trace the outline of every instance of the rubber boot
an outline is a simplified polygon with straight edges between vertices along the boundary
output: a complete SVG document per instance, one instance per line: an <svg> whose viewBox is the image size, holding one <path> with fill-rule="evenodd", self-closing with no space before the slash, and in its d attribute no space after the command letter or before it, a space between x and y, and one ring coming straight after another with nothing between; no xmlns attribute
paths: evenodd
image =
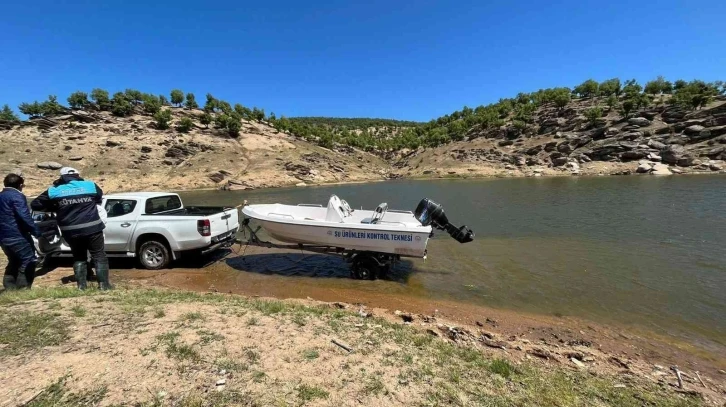
<svg viewBox="0 0 726 407"><path fill-rule="evenodd" d="M100 290L109 290L113 288L109 280L109 265L107 260L103 260L96 263L96 272L97 278L99 285Z"/></svg>
<svg viewBox="0 0 726 407"><path fill-rule="evenodd" d="M87 263L84 261L79 261L74 263L73 267L74 273L78 288L81 290L85 290L87 287Z"/></svg>

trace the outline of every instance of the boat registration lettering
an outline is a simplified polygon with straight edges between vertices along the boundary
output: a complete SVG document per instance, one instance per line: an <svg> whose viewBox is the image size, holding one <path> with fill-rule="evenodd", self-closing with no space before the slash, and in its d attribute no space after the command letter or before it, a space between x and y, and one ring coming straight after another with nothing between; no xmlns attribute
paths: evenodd
<svg viewBox="0 0 726 407"><path fill-rule="evenodd" d="M396 241L409 242L413 241L413 236L410 234L386 233L353 231L346 230L341 231L334 231L334 235L336 238L347 239L362 239L377 240Z"/></svg>

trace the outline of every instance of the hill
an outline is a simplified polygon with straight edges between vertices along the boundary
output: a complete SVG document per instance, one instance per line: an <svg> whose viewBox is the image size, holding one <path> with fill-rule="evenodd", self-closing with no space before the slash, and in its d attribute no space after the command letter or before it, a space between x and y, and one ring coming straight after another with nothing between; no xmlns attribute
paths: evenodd
<svg viewBox="0 0 726 407"><path fill-rule="evenodd" d="M574 88L554 88L519 94L489 105L463 109L425 123L369 118L286 117L216 99L208 93L202 109L193 95L174 90L169 97L147 94L131 89L108 96L108 92L95 88L90 95L78 91L67 98L69 108L60 104L54 95L43 102L22 103L19 108L30 120L20 121L6 105L0 112L0 171L19 169L27 175L29 189L34 192L53 180L60 165L74 165L111 191L134 189L171 189L208 188L239 189L315 183L363 181L403 177L433 177L583 175L646 173L723 172L726 153L726 86L723 82L683 81L669 82L660 77L642 86L633 80L586 81Z"/></svg>
<svg viewBox="0 0 726 407"><path fill-rule="evenodd" d="M174 190L207 188L242 189L329 182L345 182L383 179L388 165L379 157L351 148L329 150L273 128L265 120L228 116L222 109L210 111L163 105L153 114L145 109L143 103L131 106L128 113L120 115L111 110L101 110L90 104L83 106L84 110L63 107L52 114L38 114L25 121L0 121L0 171L6 173L18 169L23 172L29 193L34 193L46 187L57 177L60 166L69 165L78 168L83 176L96 180L108 192L130 190ZM235 120L240 127L231 132L224 120ZM212 118L212 123L203 124L207 115Z"/></svg>

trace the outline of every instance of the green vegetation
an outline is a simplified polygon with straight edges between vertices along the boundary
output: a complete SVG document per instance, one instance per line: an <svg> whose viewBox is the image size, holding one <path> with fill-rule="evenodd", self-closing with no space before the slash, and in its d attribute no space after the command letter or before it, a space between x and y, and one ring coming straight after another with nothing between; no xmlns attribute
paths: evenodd
<svg viewBox="0 0 726 407"><path fill-rule="evenodd" d="M587 118L590 125L594 125L597 123L598 119L602 117L603 115L603 111L601 107L600 106L596 106L591 108L586 109L583 113L586 118Z"/></svg>
<svg viewBox="0 0 726 407"><path fill-rule="evenodd" d="M581 97L588 98L596 96L598 94L599 84L598 82L592 79L589 79L574 88L573 93L578 95Z"/></svg>
<svg viewBox="0 0 726 407"><path fill-rule="evenodd" d="M318 387L302 384L297 388L298 396L303 403L306 403L316 399L323 399L328 398L329 394L327 391Z"/></svg>
<svg viewBox="0 0 726 407"><path fill-rule="evenodd" d="M160 130L164 130L169 128L169 124L172 119L172 115L170 110L164 109L165 110L160 110L156 113L155 113L153 117L156 123L156 128Z"/></svg>
<svg viewBox="0 0 726 407"><path fill-rule="evenodd" d="M177 106L181 106L184 100L184 94L183 90L175 89L171 91L170 96L171 103Z"/></svg>
<svg viewBox="0 0 726 407"><path fill-rule="evenodd" d="M184 133L188 133L194 126L193 120L191 118L187 117L183 117L180 121L177 127L177 130Z"/></svg>
<svg viewBox="0 0 726 407"><path fill-rule="evenodd" d="M192 109L196 109L199 107L195 99L195 95L192 93L187 93L186 96L186 101L185 105L187 109L192 110Z"/></svg>
<svg viewBox="0 0 726 407"><path fill-rule="evenodd" d="M661 76L642 85L633 79L623 82L618 78L611 78L599 83L593 79L586 80L572 89L565 87L542 89L529 93L521 92L512 98L504 98L494 103L473 108L465 106L460 110L423 123L418 122L371 118L289 117L265 113L264 109L257 107L250 108L218 99L208 93L203 107L205 114L199 117L199 123L207 127L214 122L216 129L232 137L238 137L242 127L242 120L267 122L279 131L289 133L324 147L349 146L380 153L423 147L434 147L451 142L474 138L505 130L513 134L530 133L536 128L541 108L556 108L561 110L571 106L574 98L590 109L583 112L592 124L606 113L597 104L610 106L609 113L619 112L622 118L627 118L640 110L667 104L689 110L701 109L720 95L726 95L726 84L722 81L711 82L678 80L671 82ZM95 88L90 93L90 99L84 91L76 91L67 98L70 107L108 111L122 118L136 112L153 116L159 129L167 129L171 120L161 107L171 104L165 96L154 96L132 89L115 93L111 99L107 90ZM66 108L58 103L56 97L51 95L45 102L24 102L19 105L20 112L32 118L58 115L66 112ZM170 92L171 103L191 110L199 107L194 94L175 89ZM1 119L13 121L15 117L11 109L3 109ZM192 130L188 120L182 119L177 128L182 132Z"/></svg>
<svg viewBox="0 0 726 407"><path fill-rule="evenodd" d="M41 314L26 312L8 312L0 317L0 344L5 345L0 348L0 355L6 354L15 355L23 352L36 350L48 346L53 346L58 345L66 341L69 337L68 324L63 321L54 314L47 313Z"/></svg>
<svg viewBox="0 0 726 407"><path fill-rule="evenodd" d="M213 120L213 117L207 112L205 112L200 118L200 123L204 125L205 125L206 128L209 128L209 124L211 124Z"/></svg>
<svg viewBox="0 0 726 407"><path fill-rule="evenodd" d="M2 352L27 351L63 343L69 336L58 335L68 324L48 310L38 310L38 304L54 304L65 298L87 298L83 301L71 300L70 305L104 301L106 310L127 306L153 311L167 304L194 304L194 308L204 305L230 310L244 310L252 314L267 313L274 322L274 331L282 327L293 315L306 315L323 336L331 335L330 328L322 322L334 320L344 328L339 333L369 360L384 358L387 364L373 368L368 365L359 367L359 361L340 364L340 379L332 375L324 383L284 382L270 372L269 376L262 370L276 364L276 356L264 357L256 347L243 348L240 360L232 359L216 345L207 347L208 342L226 340L218 334L201 328L195 331L200 339L193 344L182 342L189 332L173 330L156 336L149 351L159 351L177 362L180 381L191 371L193 381L206 372L218 372L223 369L235 374L222 391L197 392L193 390L160 396L151 388L150 401L139 405L215 406L232 405L271 405L285 405L273 402L290 395L297 397L297 405L328 398L338 399L348 386L357 386L360 405L372 404L374 397L379 404L395 403L390 392L403 386L411 386L409 394L422 397L409 403L413 405L529 406L534 405L587 406L592 405L685 407L705 404L700 398L676 393L671 389L635 375L614 375L569 369L556 363L543 367L538 364L514 363L502 358L492 359L478 347L448 342L412 327L390 322L383 318L364 318L354 312L327 307L303 305L294 302L270 301L218 294L160 290L129 290L121 288L111 292L95 290L81 291L63 287L39 287L32 290L3 293L0 297L0 307L15 311L0 316L0 341ZM64 386L65 377L39 393L28 406L101 405L106 393L104 386L73 393ZM181 314L180 320L203 321L203 314L197 311ZM246 386L244 380L266 383L261 393ZM110 312L109 322L126 322L125 316ZM148 369L165 369L156 365L155 356L150 356ZM27 344L28 338L43 337L42 343ZM90 318L75 323L91 324ZM284 368L294 368L288 360ZM314 355L311 349L302 355Z"/></svg>
<svg viewBox="0 0 726 407"><path fill-rule="evenodd" d="M19 121L19 119L6 103L0 111L0 121L17 122Z"/></svg>
<svg viewBox="0 0 726 407"><path fill-rule="evenodd" d="M86 108L91 105L88 99L88 94L82 91L78 91L71 94L67 99L69 106L74 109L82 109Z"/></svg>
<svg viewBox="0 0 726 407"><path fill-rule="evenodd" d="M133 112L134 108L131 102L128 98L126 94L122 92L116 92L111 100L111 112L115 115L120 117L124 117L129 115Z"/></svg>
<svg viewBox="0 0 726 407"><path fill-rule="evenodd" d="M309 349L303 352L303 356L306 360L310 361L319 358L320 355L318 350L316 349Z"/></svg>

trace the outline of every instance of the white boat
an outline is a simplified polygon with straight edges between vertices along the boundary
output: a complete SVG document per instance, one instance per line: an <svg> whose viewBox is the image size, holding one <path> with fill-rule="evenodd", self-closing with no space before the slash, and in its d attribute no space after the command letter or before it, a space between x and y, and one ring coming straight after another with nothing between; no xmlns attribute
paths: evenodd
<svg viewBox="0 0 726 407"><path fill-rule="evenodd" d="M346 201L332 195L329 200L327 206L303 204L296 205L274 204L263 204L245 205L242 211L246 217L257 220L262 228L272 237L282 242L293 243L301 246L331 248L340 253L346 253L353 265L353 276L360 278L374 278L381 271L386 271L399 257L413 257L426 258L428 240L432 235L433 228L445 230L453 237L462 243L470 242L475 234L465 226L457 228L449 224L441 206L427 199L421 200L415 212L388 209L387 203L382 203L374 210L352 209ZM249 228L255 244L260 241ZM242 225L248 228L248 219Z"/></svg>
<svg viewBox="0 0 726 407"><path fill-rule="evenodd" d="M383 203L374 210L354 210L344 201L333 195L326 206L301 204L297 205L270 204L248 205L243 208L243 213L248 217L258 220L270 236L282 242L308 244L331 247L337 247L364 252L368 251L414 257L425 257L426 247L433 227L422 225L410 211L387 210L387 204Z"/></svg>

